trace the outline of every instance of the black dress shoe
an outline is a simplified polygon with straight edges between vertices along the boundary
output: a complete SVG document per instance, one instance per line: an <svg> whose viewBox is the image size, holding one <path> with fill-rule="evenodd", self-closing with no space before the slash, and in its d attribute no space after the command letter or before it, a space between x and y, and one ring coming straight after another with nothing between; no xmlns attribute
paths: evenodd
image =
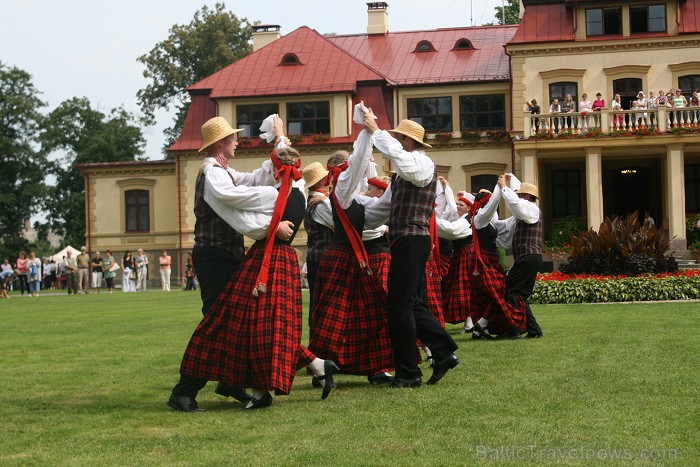
<svg viewBox="0 0 700 467"><path fill-rule="evenodd" d="M447 357L441 361L437 363L433 368L433 373L427 382L428 385L433 385L440 381L450 369L452 369L457 366L461 362L455 354L452 354Z"/></svg>
<svg viewBox="0 0 700 467"><path fill-rule="evenodd" d="M250 410L263 408L270 407L273 399L270 393L265 393L262 397L258 399L251 396L251 398L247 406L246 404L245 410Z"/></svg>
<svg viewBox="0 0 700 467"><path fill-rule="evenodd" d="M373 375L367 377L370 384L374 386L385 384L390 384L394 382L394 377L389 374L384 372Z"/></svg>
<svg viewBox="0 0 700 467"><path fill-rule="evenodd" d="M460 334L466 334L471 333L474 331L474 327L473 326L468 328L467 327L463 327L460 331Z"/></svg>
<svg viewBox="0 0 700 467"><path fill-rule="evenodd" d="M232 388L221 382L219 382L215 390L216 394L226 397L232 397L241 402L246 403L252 399L252 396L243 389L239 388Z"/></svg>
<svg viewBox="0 0 700 467"><path fill-rule="evenodd" d="M543 333L536 333L528 332L525 337L528 338L541 338L543 337Z"/></svg>
<svg viewBox="0 0 700 467"><path fill-rule="evenodd" d="M496 338L498 340L502 340L519 339L521 338L521 334L519 330L520 329L509 329L509 330L503 333L499 334Z"/></svg>
<svg viewBox="0 0 700 467"><path fill-rule="evenodd" d="M312 387L317 388L322 388L323 385L322 384L318 377L314 376L312 378Z"/></svg>
<svg viewBox="0 0 700 467"><path fill-rule="evenodd" d="M323 387L321 399L324 400L327 398L330 393L336 386L333 379L333 375L339 371L339 367L331 360L324 360L324 375L316 377L319 381L325 381Z"/></svg>
<svg viewBox="0 0 700 467"><path fill-rule="evenodd" d="M482 326L477 323L475 323L472 329L473 333L472 334L472 339L477 340L490 340L494 337L489 333L487 329L482 328Z"/></svg>
<svg viewBox="0 0 700 467"><path fill-rule="evenodd" d="M404 379L396 377L389 387L394 388L411 388L418 387L423 383L420 377L415 378L411 379Z"/></svg>
<svg viewBox="0 0 700 467"><path fill-rule="evenodd" d="M175 410L185 412L190 412L205 411L205 409L199 407L195 399L190 397L184 396L177 396L172 393L167 403L167 405Z"/></svg>

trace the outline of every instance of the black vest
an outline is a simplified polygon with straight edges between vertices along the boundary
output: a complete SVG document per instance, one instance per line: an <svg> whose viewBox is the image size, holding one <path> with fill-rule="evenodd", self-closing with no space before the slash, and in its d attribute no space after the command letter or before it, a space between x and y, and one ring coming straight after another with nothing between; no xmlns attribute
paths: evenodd
<svg viewBox="0 0 700 467"><path fill-rule="evenodd" d="M197 178L195 190L195 205L194 210L196 218L194 233L195 246L211 246L218 247L230 252L236 256L243 256L243 236L226 223L223 219L218 216L215 212L204 200L204 190L205 178L202 173ZM224 170L222 166L215 166L217 169Z"/></svg>
<svg viewBox="0 0 700 467"><path fill-rule="evenodd" d="M333 234L333 230L317 222L313 217L314 213L321 203L316 203L312 204L308 204L303 222L307 235L307 254L306 258L307 262L319 262L326 248L331 242ZM308 202L313 198L309 195Z"/></svg>

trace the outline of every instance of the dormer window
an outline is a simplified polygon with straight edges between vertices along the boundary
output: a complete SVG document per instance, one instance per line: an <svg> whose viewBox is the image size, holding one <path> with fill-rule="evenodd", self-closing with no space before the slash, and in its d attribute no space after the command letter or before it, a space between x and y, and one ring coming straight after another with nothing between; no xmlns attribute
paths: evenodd
<svg viewBox="0 0 700 467"><path fill-rule="evenodd" d="M630 32L633 34L637 33L662 32L666 32L666 6L662 4L658 5L630 5Z"/></svg>
<svg viewBox="0 0 700 467"><path fill-rule="evenodd" d="M283 57L281 62L280 65L285 66L289 66L300 65L302 64L294 53L288 53Z"/></svg>
<svg viewBox="0 0 700 467"><path fill-rule="evenodd" d="M453 50L470 50L475 49L471 42L467 39L466 38L462 38L457 41L454 46Z"/></svg>
<svg viewBox="0 0 700 467"><path fill-rule="evenodd" d="M586 30L588 36L619 35L622 34L622 15L621 8L616 7L604 8L590 9L586 10Z"/></svg>
<svg viewBox="0 0 700 467"><path fill-rule="evenodd" d="M430 52L435 51L435 49L432 44L431 42L427 41L424 40L419 42L416 47L415 52Z"/></svg>

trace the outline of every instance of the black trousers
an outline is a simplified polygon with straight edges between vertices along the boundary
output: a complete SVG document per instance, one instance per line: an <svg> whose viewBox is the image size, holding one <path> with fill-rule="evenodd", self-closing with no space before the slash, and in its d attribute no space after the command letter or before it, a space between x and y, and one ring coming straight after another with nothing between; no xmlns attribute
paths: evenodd
<svg viewBox="0 0 700 467"><path fill-rule="evenodd" d="M193 263L200 285L200 291L203 304L201 313L205 316L243 260L241 255L236 255L226 250L216 247L207 247L195 246L192 253Z"/></svg>
<svg viewBox="0 0 700 467"><path fill-rule="evenodd" d="M532 254L523 256L515 260L513 267L509 271L506 278L506 301L512 305L517 306L519 296L524 300L526 309L526 332L541 335L542 331L533 314L527 300L532 293L537 275L542 264L542 255Z"/></svg>
<svg viewBox="0 0 700 467"><path fill-rule="evenodd" d="M208 381L205 379L197 378L182 374L181 373L179 382L175 386L172 391L172 394L178 396L195 398L200 390L205 387Z"/></svg>
<svg viewBox="0 0 700 467"><path fill-rule="evenodd" d="M391 247L391 259L388 277L388 327L394 354L396 377L403 379L410 379L423 376L417 362L416 338L420 338L422 344L430 348L435 361L439 362L447 357L457 349L456 343L431 313L427 304L425 268L431 248L430 236L410 236L400 238Z"/></svg>
<svg viewBox="0 0 700 467"><path fill-rule="evenodd" d="M316 277L320 261L307 261L307 277L309 289L309 307L308 320L309 326L311 323L312 314L313 306L313 295Z"/></svg>

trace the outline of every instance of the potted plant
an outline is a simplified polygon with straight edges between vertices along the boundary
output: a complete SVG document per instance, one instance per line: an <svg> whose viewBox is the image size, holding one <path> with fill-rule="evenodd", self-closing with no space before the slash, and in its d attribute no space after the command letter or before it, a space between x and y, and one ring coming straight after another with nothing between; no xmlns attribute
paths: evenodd
<svg viewBox="0 0 700 467"><path fill-rule="evenodd" d="M312 137L313 141L318 143L322 142L326 142L330 140L330 134L326 133L317 133L312 135Z"/></svg>
<svg viewBox="0 0 700 467"><path fill-rule="evenodd" d="M491 139L498 143L505 140L509 139L510 136L508 131L504 129L493 129L486 131L486 136Z"/></svg>
<svg viewBox="0 0 700 467"><path fill-rule="evenodd" d="M435 141L439 144L441 144L448 143L452 138L452 133L435 133L434 136Z"/></svg>
<svg viewBox="0 0 700 467"><path fill-rule="evenodd" d="M468 141L472 142L472 144L474 144L481 138L481 134L480 131L476 130L471 130L463 129L461 132L461 138Z"/></svg>
<svg viewBox="0 0 700 467"><path fill-rule="evenodd" d="M293 145L301 141L304 137L303 135L297 134L291 134L287 135L287 137Z"/></svg>

